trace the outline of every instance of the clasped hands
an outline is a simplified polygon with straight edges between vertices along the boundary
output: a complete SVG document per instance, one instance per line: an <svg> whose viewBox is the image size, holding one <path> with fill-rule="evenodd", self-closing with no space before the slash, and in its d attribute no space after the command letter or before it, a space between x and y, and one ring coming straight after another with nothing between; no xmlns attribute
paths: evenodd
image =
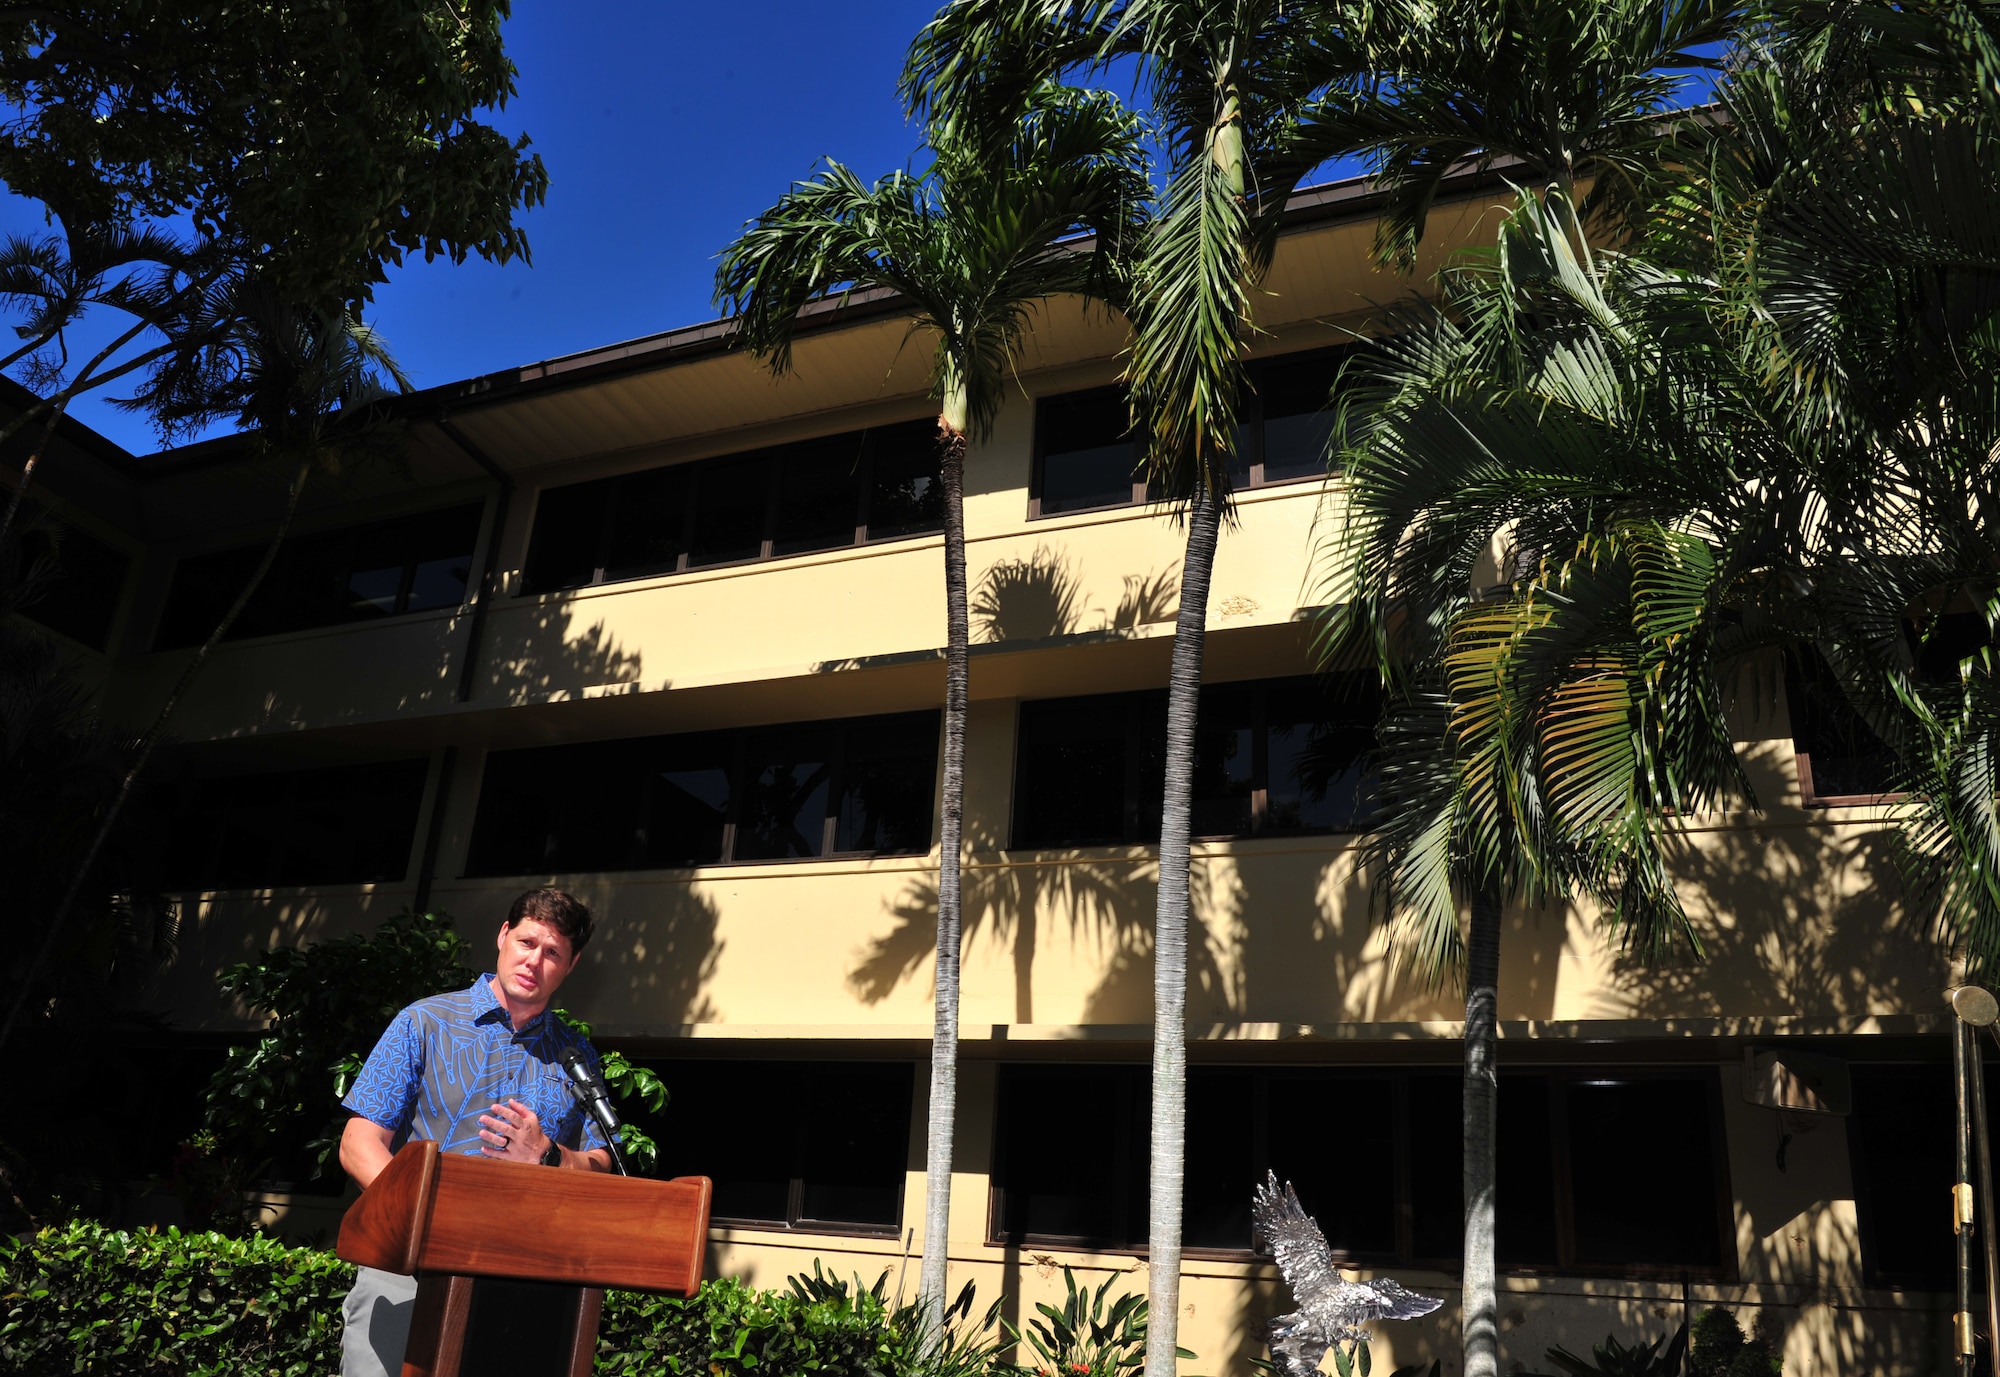
<svg viewBox="0 0 2000 1377"><path fill-rule="evenodd" d="M479 1118L482 1155L532 1164L540 1163L551 1142L542 1129L535 1111L518 1099L510 1099L504 1104L495 1104Z"/></svg>

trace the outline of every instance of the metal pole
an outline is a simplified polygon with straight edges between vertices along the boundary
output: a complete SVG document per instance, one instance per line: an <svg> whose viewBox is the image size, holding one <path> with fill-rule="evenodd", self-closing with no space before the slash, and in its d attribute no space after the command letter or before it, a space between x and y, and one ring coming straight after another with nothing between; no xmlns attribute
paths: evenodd
<svg viewBox="0 0 2000 1377"><path fill-rule="evenodd" d="M1971 1114L1968 1063L1968 1044L1972 1030L1962 1022L1955 1019L1952 1028L1955 1117L1955 1176L1953 1188L1953 1223L1956 1251L1953 1339L1960 1373L1972 1377L1975 1359L1972 1310L1972 1252L1975 1211L1972 1184Z"/></svg>
<svg viewBox="0 0 2000 1377"><path fill-rule="evenodd" d="M1976 1183L1977 1212L1986 1294L1987 1341L1990 1354L2000 1342L2000 1230L1996 1229L1991 1145L1989 1137L1982 1061L1978 1044L1978 1031L2000 1021L2000 1001L1982 987L1967 985L1954 991L1950 1000L1956 1017L1954 1067L1963 1086L1960 1096L1970 1103L1960 1131L1961 1143L1969 1139L1977 1175L1970 1178L1961 1166L1959 1181ZM1970 1328L1969 1259L1962 1265L1968 1273L1961 1283L1967 1293L1961 1300L1966 1330ZM1969 1241L1960 1237L1961 1256L1969 1251Z"/></svg>

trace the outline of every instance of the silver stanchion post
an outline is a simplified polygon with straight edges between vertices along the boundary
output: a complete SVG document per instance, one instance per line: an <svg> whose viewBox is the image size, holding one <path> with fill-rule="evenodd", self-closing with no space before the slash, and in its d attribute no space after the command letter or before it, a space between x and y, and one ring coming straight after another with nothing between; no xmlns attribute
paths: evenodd
<svg viewBox="0 0 2000 1377"><path fill-rule="evenodd" d="M1976 1354L1972 1300L1973 1244L1977 1235L1981 1248L1986 1296L1989 1347L2000 1334L2000 1238L1996 1238L1990 1141L1988 1137L1982 1061L1977 1043L1978 1029L1992 1027L2000 1017L2000 1001L1982 987L1967 985L1954 990L1949 998L1956 1017L1952 1028L1955 1101L1956 1179L1953 1188L1953 1219L1957 1253L1954 1339L1961 1371L1969 1376L1974 1370Z"/></svg>

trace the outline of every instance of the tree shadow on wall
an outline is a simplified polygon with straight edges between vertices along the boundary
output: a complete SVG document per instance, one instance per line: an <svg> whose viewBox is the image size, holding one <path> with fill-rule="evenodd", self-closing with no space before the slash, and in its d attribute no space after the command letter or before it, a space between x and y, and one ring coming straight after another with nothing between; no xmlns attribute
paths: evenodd
<svg viewBox="0 0 2000 1377"><path fill-rule="evenodd" d="M690 878L635 885L606 881L560 881L587 901L599 916L601 936L586 950L574 1002L584 1011L624 1006L650 1030L718 1021L718 1012L708 993L716 973L724 944L717 937L719 914L717 903ZM612 1026L624 1020L605 1014L604 1023Z"/></svg>
<svg viewBox="0 0 2000 1377"><path fill-rule="evenodd" d="M571 696L582 697L585 690L611 685L639 685L642 674L642 653L624 648L600 619L579 629L578 606L569 598L553 598L536 605L502 604L492 610L484 625L480 663L474 675L472 700L486 706L515 702L539 702ZM450 667L454 685L462 659Z"/></svg>
<svg viewBox="0 0 2000 1377"><path fill-rule="evenodd" d="M1673 869L1694 899L1688 906L1705 950L1705 960L1685 955L1651 965L1625 953L1615 960L1616 987L1605 995L1625 1006L1596 1016L1684 1017L1765 1013L1844 1017L1931 1007L1948 982L1948 960L1939 946L1909 922L1892 850L1893 831L1887 826L1865 830L1810 826L1744 828L1705 833L1683 844Z"/></svg>
<svg viewBox="0 0 2000 1377"><path fill-rule="evenodd" d="M991 858L964 867L962 949L969 953L981 939L1009 946L1013 970L1013 1022L1035 1022L1034 970L1043 915L1065 926L1073 942L1091 944L1103 954L1098 981L1085 998L1082 1022L1142 1023L1151 1021L1153 921L1157 900L1157 860L1151 854L1105 855L1095 847L1018 859L1005 855L991 827L968 826L969 850ZM937 875L929 871L911 881L888 905L894 926L870 943L846 979L849 986L864 1003L879 1004L936 957ZM1235 1008L1240 995L1218 958L1214 936L1204 927L1203 940L1190 942L1190 1001ZM1212 911L1205 872L1197 865L1192 876L1192 907L1197 916Z"/></svg>
<svg viewBox="0 0 2000 1377"><path fill-rule="evenodd" d="M1124 576L1119 604L1109 612L1094 608L1071 557L1042 545L1026 558L999 561L984 572L969 601L974 641L981 643L1042 640L1088 632L1130 635L1142 626L1172 620L1178 609L1178 564L1151 573Z"/></svg>

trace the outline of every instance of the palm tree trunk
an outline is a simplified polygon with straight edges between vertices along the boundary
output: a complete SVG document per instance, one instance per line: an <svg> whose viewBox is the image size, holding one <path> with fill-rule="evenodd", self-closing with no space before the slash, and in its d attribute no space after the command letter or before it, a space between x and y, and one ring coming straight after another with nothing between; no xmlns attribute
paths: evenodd
<svg viewBox="0 0 2000 1377"><path fill-rule="evenodd" d="M1188 532L1170 674L1155 932L1155 999L1149 1211L1148 1335L1144 1377L1176 1377L1182 1235L1185 1141L1186 1007L1190 905L1190 849L1194 743L1205 643L1206 607L1220 524L1220 506L1204 486L1197 490L1188 514Z"/></svg>
<svg viewBox="0 0 2000 1377"><path fill-rule="evenodd" d="M1497 1278L1495 1249L1497 1082L1496 1066L1498 965L1502 900L1496 888L1486 883L1473 895L1468 946L1463 1103L1463 1187L1465 1218L1462 1318L1463 1377L1498 1377Z"/></svg>
<svg viewBox="0 0 2000 1377"><path fill-rule="evenodd" d="M287 505L280 523L255 570L215 628L189 661L142 739L125 774L57 908L47 924L44 939L24 977L23 984L0 1031L0 1049L4 1047L31 996L36 978L52 953L68 917L140 774L144 771L173 714L202 665L239 616L266 577L294 519L313 467L310 458L301 460L290 487Z"/></svg>
<svg viewBox="0 0 2000 1377"><path fill-rule="evenodd" d="M947 605L947 645L933 1040L926 1156L926 1206L918 1298L931 1338L941 1337L946 1301L955 1115L962 925L961 857L963 818L965 736L969 688L969 618L962 496L967 436L948 414L939 421L943 447L941 471L945 510L945 562Z"/></svg>

